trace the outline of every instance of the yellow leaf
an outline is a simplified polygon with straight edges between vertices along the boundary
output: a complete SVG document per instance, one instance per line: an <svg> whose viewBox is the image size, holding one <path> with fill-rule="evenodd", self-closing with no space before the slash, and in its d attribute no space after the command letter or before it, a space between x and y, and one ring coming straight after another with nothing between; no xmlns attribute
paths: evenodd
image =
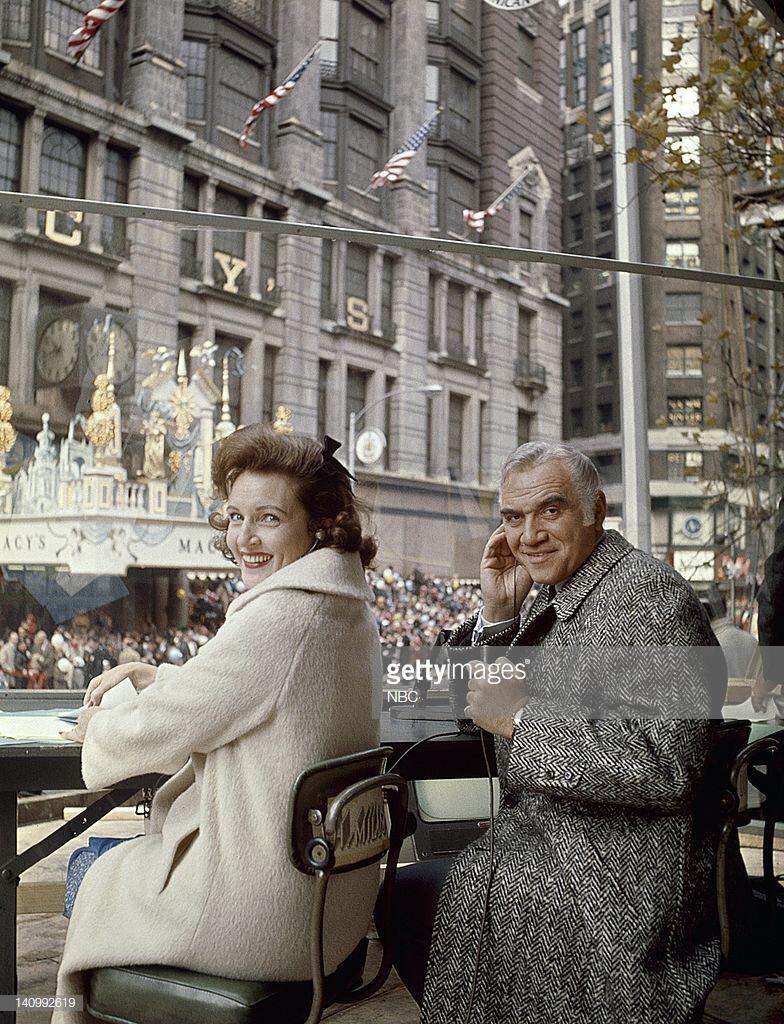
<svg viewBox="0 0 784 1024"><path fill-rule="evenodd" d="M709 66L711 73L718 75L722 74L729 70L731 66L731 63L727 57L721 57L711 62Z"/></svg>
<svg viewBox="0 0 784 1024"><path fill-rule="evenodd" d="M678 65L681 61L681 55L676 53L668 56L662 60L662 69L668 73L673 73Z"/></svg>
<svg viewBox="0 0 784 1024"><path fill-rule="evenodd" d="M657 79L653 79L645 85L644 91L650 95L654 95L661 92L662 88L661 82Z"/></svg>
<svg viewBox="0 0 784 1024"><path fill-rule="evenodd" d="M633 147L626 151L626 162L630 164L639 163L641 155L640 151L637 147Z"/></svg>
<svg viewBox="0 0 784 1024"><path fill-rule="evenodd" d="M714 33L714 40L717 44L721 45L729 41L732 35L732 29L724 27Z"/></svg>
<svg viewBox="0 0 784 1024"><path fill-rule="evenodd" d="M600 131L593 133L592 138L593 143L597 146L605 147L607 143L606 137L603 132Z"/></svg>
<svg viewBox="0 0 784 1024"><path fill-rule="evenodd" d="M582 125L588 125L588 117L586 112L582 112L577 118L575 123Z"/></svg>

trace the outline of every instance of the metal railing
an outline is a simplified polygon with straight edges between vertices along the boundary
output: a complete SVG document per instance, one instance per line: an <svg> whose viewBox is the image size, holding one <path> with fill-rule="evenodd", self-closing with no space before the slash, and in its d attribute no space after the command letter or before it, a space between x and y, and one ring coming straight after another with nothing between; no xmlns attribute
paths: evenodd
<svg viewBox="0 0 784 1024"><path fill-rule="evenodd" d="M533 361L529 356L523 355L516 358L514 369L514 385L526 388L531 387L543 390L547 389L547 373L546 368L543 364Z"/></svg>

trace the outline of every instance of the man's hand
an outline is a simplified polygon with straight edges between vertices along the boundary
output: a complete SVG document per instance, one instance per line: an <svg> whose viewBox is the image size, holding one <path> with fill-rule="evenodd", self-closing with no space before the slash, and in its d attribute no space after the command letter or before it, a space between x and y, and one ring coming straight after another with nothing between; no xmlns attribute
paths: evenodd
<svg viewBox="0 0 784 1024"><path fill-rule="evenodd" d="M65 731L60 733L63 738L82 745L84 741L89 723L94 716L104 709L99 706L92 706L90 707L83 707L78 714L78 720L74 728L69 731Z"/></svg>
<svg viewBox="0 0 784 1024"><path fill-rule="evenodd" d="M468 702L464 713L485 731L508 738L512 737L514 729L513 715L528 703L528 694L525 679L518 678L522 665L515 665L506 658L499 658L489 666L477 661L471 661L471 679L468 690Z"/></svg>
<svg viewBox="0 0 784 1024"><path fill-rule="evenodd" d="M515 618L518 614L523 601L531 589L532 579L523 566L518 563L508 544L502 524L493 533L486 544L480 564L480 580L482 596L484 606L483 615L487 621L498 622Z"/></svg>

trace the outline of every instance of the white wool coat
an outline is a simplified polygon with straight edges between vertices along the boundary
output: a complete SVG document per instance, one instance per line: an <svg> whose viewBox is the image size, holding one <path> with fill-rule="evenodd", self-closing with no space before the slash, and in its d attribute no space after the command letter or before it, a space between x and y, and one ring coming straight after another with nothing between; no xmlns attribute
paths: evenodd
<svg viewBox="0 0 784 1024"><path fill-rule="evenodd" d="M87 872L77 896L58 977L58 995L83 995L83 971L102 966L161 964L243 979L298 980L310 977L308 939L313 880L292 866L287 856L287 804L293 781L302 769L320 760L372 748L379 741L375 696L381 689L380 645L360 556L323 549L304 556L235 599L219 632L184 666L161 665L154 683L134 701L92 717L82 751L82 774L87 787L94 790L146 772L171 775L154 797L147 834L104 853ZM330 880L326 917L325 968L331 973L367 932L378 885L378 867L372 866ZM82 1024L91 1019L86 1013L55 1012L52 1024Z"/></svg>

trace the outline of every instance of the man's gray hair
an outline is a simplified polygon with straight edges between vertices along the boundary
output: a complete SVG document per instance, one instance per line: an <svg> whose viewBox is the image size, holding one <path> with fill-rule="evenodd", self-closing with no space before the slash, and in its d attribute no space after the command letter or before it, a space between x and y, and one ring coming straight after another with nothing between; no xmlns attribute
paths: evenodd
<svg viewBox="0 0 784 1024"><path fill-rule="evenodd" d="M500 487L503 488L511 472L521 469L526 469L552 461L562 462L568 471L577 492L583 511L583 520L585 525L593 524L596 513L596 503L601 484L599 474L593 462L584 454L574 447L558 442L534 441L523 444L508 456L501 469Z"/></svg>

